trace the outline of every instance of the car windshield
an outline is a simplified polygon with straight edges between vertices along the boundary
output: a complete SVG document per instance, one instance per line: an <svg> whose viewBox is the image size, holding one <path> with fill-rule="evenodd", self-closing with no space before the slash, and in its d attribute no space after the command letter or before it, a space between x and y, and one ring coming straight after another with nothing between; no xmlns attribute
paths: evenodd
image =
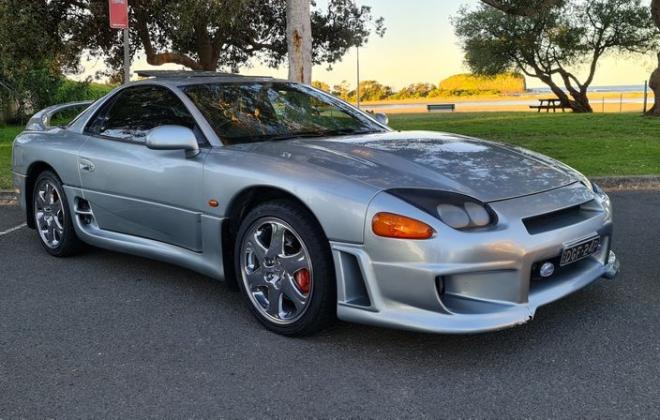
<svg viewBox="0 0 660 420"><path fill-rule="evenodd" d="M218 136L226 144L233 144L291 139L292 138L333 136L379 132L385 131L380 125L335 98L303 85L281 82L250 82L248 83L215 83L184 86L182 89L204 115Z"/></svg>

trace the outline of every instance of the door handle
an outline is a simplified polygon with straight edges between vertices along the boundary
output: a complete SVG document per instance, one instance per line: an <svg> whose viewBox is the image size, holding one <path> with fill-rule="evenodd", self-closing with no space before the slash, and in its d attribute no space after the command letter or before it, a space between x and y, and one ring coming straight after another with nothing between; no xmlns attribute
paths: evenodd
<svg viewBox="0 0 660 420"><path fill-rule="evenodd" d="M90 161L86 159L80 159L79 162L79 168L81 171L92 172L95 170L95 165Z"/></svg>

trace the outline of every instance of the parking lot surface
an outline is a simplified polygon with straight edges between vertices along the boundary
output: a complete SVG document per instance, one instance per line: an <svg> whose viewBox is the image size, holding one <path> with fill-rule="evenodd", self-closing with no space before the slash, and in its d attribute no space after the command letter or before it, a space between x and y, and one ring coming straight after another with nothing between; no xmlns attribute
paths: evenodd
<svg viewBox="0 0 660 420"><path fill-rule="evenodd" d="M49 257L41 248L34 231L25 228L0 236L0 418L101 417L294 417L540 417L660 418L660 192L612 193L616 215L615 249L623 265L617 281L602 280L571 296L539 310L533 322L507 331L473 336L426 335L340 323L321 334L303 339L287 339L265 331L250 315L239 294L229 291L223 284L167 264L95 249L68 260ZM0 207L0 232L24 222L17 208Z"/></svg>

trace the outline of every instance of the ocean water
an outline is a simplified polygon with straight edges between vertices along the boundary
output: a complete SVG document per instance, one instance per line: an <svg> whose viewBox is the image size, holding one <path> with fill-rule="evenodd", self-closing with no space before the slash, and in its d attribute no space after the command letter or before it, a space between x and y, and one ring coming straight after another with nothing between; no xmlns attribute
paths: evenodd
<svg viewBox="0 0 660 420"><path fill-rule="evenodd" d="M621 85L599 86L593 86L589 87L588 91L591 92L605 93L612 92L644 92L644 87L643 83L638 85ZM537 88L533 88L527 89L531 92L536 93L549 93L551 92L550 88L546 87L539 87Z"/></svg>

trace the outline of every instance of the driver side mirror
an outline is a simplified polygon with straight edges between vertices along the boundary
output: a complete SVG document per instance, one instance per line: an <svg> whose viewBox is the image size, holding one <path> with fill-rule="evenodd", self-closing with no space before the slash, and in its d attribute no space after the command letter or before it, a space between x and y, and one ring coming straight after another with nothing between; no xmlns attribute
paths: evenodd
<svg viewBox="0 0 660 420"><path fill-rule="evenodd" d="M193 131L186 127L174 125L163 125L150 130L146 138L146 145L149 149L158 150L186 150L186 157L195 157L199 152L199 146L195 135Z"/></svg>
<svg viewBox="0 0 660 420"><path fill-rule="evenodd" d="M374 115L374 119L381 124L385 125L387 126L389 122L389 119L387 115L383 113L377 113Z"/></svg>

